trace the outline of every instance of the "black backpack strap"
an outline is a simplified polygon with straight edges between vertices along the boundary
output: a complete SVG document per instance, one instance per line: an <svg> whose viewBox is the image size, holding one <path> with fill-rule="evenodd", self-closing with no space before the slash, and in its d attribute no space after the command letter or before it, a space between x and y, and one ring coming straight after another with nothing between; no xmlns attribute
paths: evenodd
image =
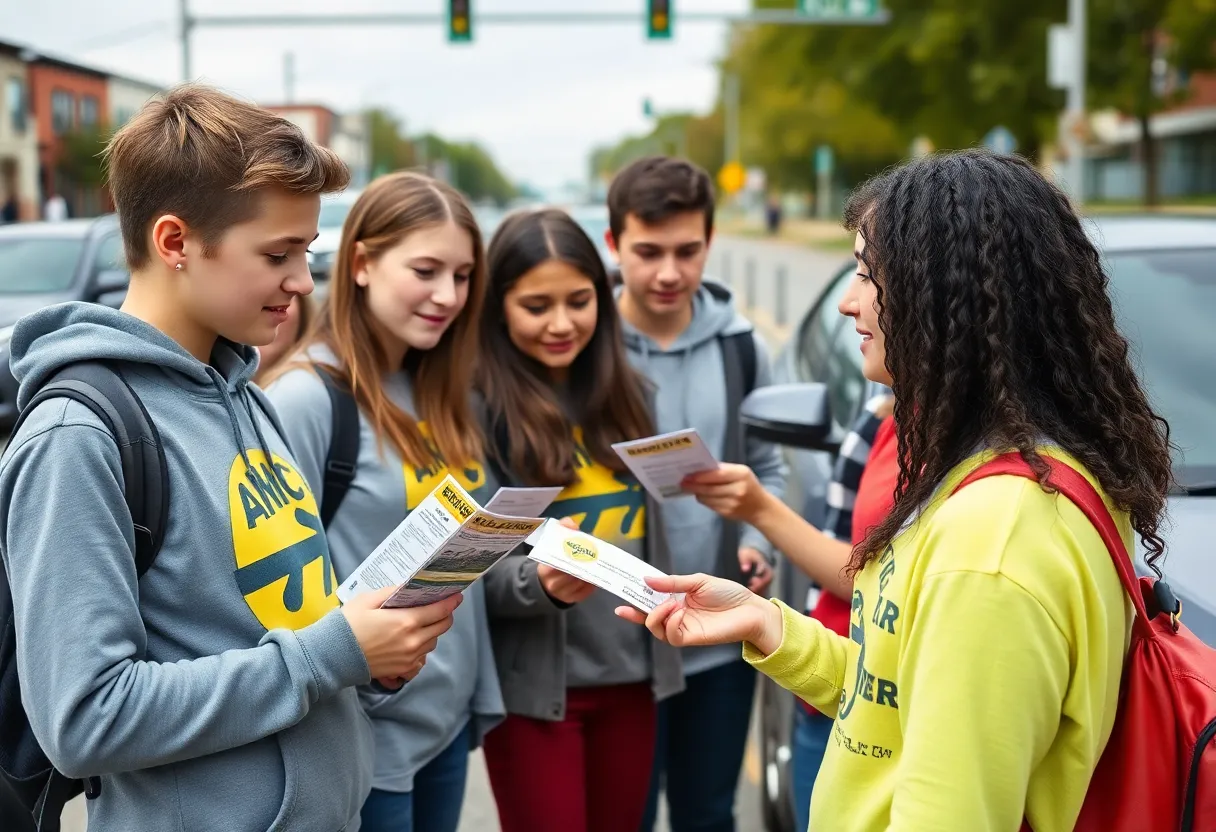
<svg viewBox="0 0 1216 832"><path fill-rule="evenodd" d="M727 462L746 463L743 449L742 426L738 415L743 400L755 389L757 377L757 351L753 332L749 331L720 337L726 389L727 425L724 452Z"/></svg>
<svg viewBox="0 0 1216 832"><path fill-rule="evenodd" d="M332 429L323 477L323 490L320 514L323 527L328 527L349 490L355 478L360 447L360 429L358 405L350 391L332 375L330 370L323 365L313 364L315 369L325 385L330 398Z"/></svg>
<svg viewBox="0 0 1216 832"><path fill-rule="evenodd" d="M168 515L169 497L168 467L159 434L144 405L117 368L98 361L86 361L65 366L41 388L24 408L13 430L13 436L37 405L49 399L66 398L85 406L100 419L114 438L120 454L125 496L135 531L135 562L138 576L143 576L152 565L163 542Z"/></svg>

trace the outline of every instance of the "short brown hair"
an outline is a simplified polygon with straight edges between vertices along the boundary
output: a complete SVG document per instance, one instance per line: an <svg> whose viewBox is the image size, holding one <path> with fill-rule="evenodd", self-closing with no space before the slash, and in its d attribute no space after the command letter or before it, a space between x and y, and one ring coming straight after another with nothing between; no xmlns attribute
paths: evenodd
<svg viewBox="0 0 1216 832"><path fill-rule="evenodd" d="M174 214L202 236L204 256L210 256L228 228L257 216L259 191L273 186L297 194L328 193L346 188L350 173L336 154L309 141L298 127L274 113L204 85L188 84L176 87L145 106L139 114L112 137L104 153L108 181L119 218L127 261L131 270L146 266L150 259L146 233L160 215Z"/></svg>
<svg viewBox="0 0 1216 832"><path fill-rule="evenodd" d="M662 156L653 156L640 159L627 166L614 177L608 193L609 225L614 239L619 241L627 215L632 214L647 225L659 224L675 215L696 211L704 214L706 237L712 234L714 221L715 197L711 180L704 168L684 159Z"/></svg>

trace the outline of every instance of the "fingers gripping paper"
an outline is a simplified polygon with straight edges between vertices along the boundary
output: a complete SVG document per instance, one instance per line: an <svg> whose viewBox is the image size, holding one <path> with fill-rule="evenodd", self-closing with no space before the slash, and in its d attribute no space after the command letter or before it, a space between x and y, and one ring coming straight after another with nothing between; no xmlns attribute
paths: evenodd
<svg viewBox="0 0 1216 832"><path fill-rule="evenodd" d="M687 495L682 486L683 479L689 475L716 469L719 464L695 429L687 429L648 438L619 443L612 446L644 488L661 502Z"/></svg>

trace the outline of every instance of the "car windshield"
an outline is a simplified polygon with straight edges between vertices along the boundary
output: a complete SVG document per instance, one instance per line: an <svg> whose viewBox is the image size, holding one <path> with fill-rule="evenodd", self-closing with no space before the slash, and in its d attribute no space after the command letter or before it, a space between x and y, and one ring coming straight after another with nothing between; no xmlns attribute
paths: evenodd
<svg viewBox="0 0 1216 832"><path fill-rule="evenodd" d="M79 238L39 237L0 237L0 295L53 293L65 291L71 287L75 279L78 261L85 241Z"/></svg>
<svg viewBox="0 0 1216 832"><path fill-rule="evenodd" d="M341 228L352 207L352 203L340 202L323 202L321 206L318 223L318 228Z"/></svg>
<svg viewBox="0 0 1216 832"><path fill-rule="evenodd" d="M1212 373L1212 356L1216 355L1216 331L1211 324L1216 318L1216 249L1184 251L1150 251L1109 254L1108 258L1112 281L1112 293L1123 331L1131 341L1135 361L1155 408L1169 422L1172 440L1177 447L1175 462L1181 484L1208 484L1216 478L1216 373Z"/></svg>

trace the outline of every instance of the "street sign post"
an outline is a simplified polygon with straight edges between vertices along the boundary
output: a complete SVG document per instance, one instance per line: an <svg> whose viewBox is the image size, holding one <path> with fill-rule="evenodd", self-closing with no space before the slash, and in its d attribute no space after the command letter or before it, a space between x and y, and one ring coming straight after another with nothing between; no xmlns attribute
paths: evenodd
<svg viewBox="0 0 1216 832"><path fill-rule="evenodd" d="M831 195L834 167L834 153L831 146L824 144L816 148L814 161L817 178L816 197L817 216L821 219L829 219L831 209Z"/></svg>

